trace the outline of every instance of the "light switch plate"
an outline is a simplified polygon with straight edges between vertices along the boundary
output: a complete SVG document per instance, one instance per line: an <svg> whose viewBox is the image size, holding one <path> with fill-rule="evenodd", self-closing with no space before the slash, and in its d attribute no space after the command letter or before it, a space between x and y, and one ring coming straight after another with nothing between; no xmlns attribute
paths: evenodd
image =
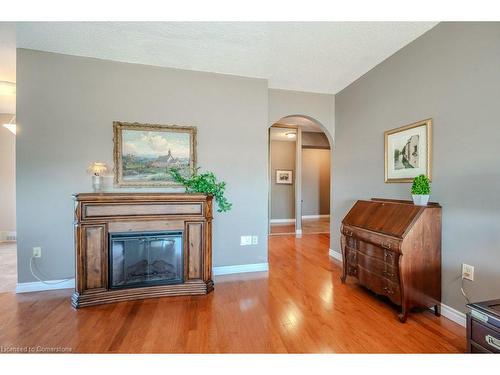
<svg viewBox="0 0 500 375"><path fill-rule="evenodd" d="M258 243L258 236L252 236L252 245L257 245Z"/></svg>

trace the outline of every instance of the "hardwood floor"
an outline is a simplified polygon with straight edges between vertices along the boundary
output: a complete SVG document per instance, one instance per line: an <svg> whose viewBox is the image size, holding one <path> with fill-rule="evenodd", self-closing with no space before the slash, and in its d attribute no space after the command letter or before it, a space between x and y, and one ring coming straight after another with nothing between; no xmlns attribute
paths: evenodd
<svg viewBox="0 0 500 375"><path fill-rule="evenodd" d="M286 235L295 234L295 223L276 223L270 225L270 235Z"/></svg>
<svg viewBox="0 0 500 375"><path fill-rule="evenodd" d="M411 315L406 324L400 323L396 317L397 309L350 281L344 285L340 283L340 263L328 257L329 238L326 234L298 237L290 236L277 236L270 239L270 273L252 273L216 277L215 291L207 296L161 298L99 306L75 310L69 305L70 290L42 292L17 295L10 293L0 293L0 347L31 346L68 348L74 352L221 353L442 353L465 352L465 329L443 317L436 317L429 311Z"/></svg>
<svg viewBox="0 0 500 375"><path fill-rule="evenodd" d="M330 229L330 222L328 217L321 217L323 218L302 219L302 234L310 234L329 233ZM272 235L295 234L295 223L287 223L279 224L271 224L270 229L270 234Z"/></svg>

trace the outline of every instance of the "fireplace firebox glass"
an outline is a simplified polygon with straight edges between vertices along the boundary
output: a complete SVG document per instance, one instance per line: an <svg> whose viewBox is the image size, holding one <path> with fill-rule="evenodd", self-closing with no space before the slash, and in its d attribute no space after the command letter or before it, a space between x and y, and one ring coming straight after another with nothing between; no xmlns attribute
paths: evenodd
<svg viewBox="0 0 500 375"><path fill-rule="evenodd" d="M111 233L109 240L109 256L110 260L109 275L111 289L136 287L154 285L175 284L183 282L183 237L182 232L169 232L145 232Z"/></svg>

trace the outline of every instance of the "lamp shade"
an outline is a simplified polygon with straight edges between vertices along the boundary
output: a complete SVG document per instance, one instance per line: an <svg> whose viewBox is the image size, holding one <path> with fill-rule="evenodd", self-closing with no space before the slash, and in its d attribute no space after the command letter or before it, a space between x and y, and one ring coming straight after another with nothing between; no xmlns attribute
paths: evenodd
<svg viewBox="0 0 500 375"><path fill-rule="evenodd" d="M87 168L88 173L92 174L95 176L100 176L104 173L106 173L108 169L105 163L101 162L93 162L93 163L89 165L88 170Z"/></svg>

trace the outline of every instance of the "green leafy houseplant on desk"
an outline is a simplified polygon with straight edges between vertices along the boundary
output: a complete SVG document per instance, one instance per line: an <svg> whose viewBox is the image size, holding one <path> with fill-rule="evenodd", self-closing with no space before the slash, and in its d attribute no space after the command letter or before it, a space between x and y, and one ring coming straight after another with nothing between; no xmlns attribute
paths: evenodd
<svg viewBox="0 0 500 375"><path fill-rule="evenodd" d="M187 178L183 176L177 168L168 169L168 173L173 177L174 181L183 185L188 193L201 193L213 196L218 206L217 212L227 212L232 208L232 204L227 199L224 194L226 185L224 181L218 181L214 173L210 172L198 173L199 168Z"/></svg>
<svg viewBox="0 0 500 375"><path fill-rule="evenodd" d="M430 182L427 176L422 174L414 178L412 185L411 191L414 204L419 205L425 206L428 204L430 192Z"/></svg>

